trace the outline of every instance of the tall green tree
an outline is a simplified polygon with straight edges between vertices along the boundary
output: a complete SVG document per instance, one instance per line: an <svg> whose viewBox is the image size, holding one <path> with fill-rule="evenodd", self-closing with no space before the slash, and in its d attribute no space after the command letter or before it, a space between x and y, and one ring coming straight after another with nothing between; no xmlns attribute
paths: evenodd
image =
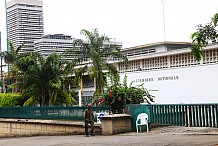
<svg viewBox="0 0 218 146"><path fill-rule="evenodd" d="M60 82L60 78L63 73L63 70L61 69L61 65L59 61L59 56L56 54L51 54L48 58L44 59L43 57L39 56L37 58L37 63L33 64L34 65L29 66L24 75L24 80L25 90L23 91L23 95L31 97L28 101L33 101L39 103L41 107L42 106L47 106L51 104L50 101L55 101L53 100L49 100L55 95L57 90L58 92L61 86Z"/></svg>
<svg viewBox="0 0 218 146"><path fill-rule="evenodd" d="M4 63L3 62L4 52L1 52L0 55L0 65L1 79L1 85L0 83L1 89L2 94L4 91L4 77L3 70L3 66L6 66L2 64Z"/></svg>
<svg viewBox="0 0 218 146"><path fill-rule="evenodd" d="M14 48L14 46L11 41L8 41L9 49L9 51L4 51L3 54L4 59L5 63L10 64L8 65L13 66L19 57L19 51L22 49L23 45L18 46L18 48Z"/></svg>
<svg viewBox="0 0 218 146"><path fill-rule="evenodd" d="M15 86L21 90L21 91L25 89L30 85L28 84L27 86L24 81L24 77L26 73L31 66L37 66L39 62L39 58L41 58L41 55L39 53L33 52L27 52L25 53L20 55L20 56L16 61L14 65L16 66L17 70L19 70L20 74L19 78L14 85ZM10 70L11 73L14 70Z"/></svg>
<svg viewBox="0 0 218 146"><path fill-rule="evenodd" d="M64 73L62 77L62 89L66 89L68 90L68 94L69 96L73 96L73 100L75 101L76 96L75 94L70 94L72 93L76 93L75 91L71 90L71 86L72 84L77 86L79 90L80 88L80 83L79 85L78 80L81 81L80 78L80 76L75 75L73 79L72 75L77 73L75 73L76 69L74 68L75 66L75 62L72 60L68 60L62 59L62 63L64 64ZM74 102L74 103L78 104L75 102Z"/></svg>
<svg viewBox="0 0 218 146"><path fill-rule="evenodd" d="M123 60L126 64L127 62L127 57L121 53L121 46L115 43L116 42L111 42L109 38L108 37L104 35L100 35L97 29L90 31L83 29L82 31L81 29L81 34L85 36L86 40L78 39L74 40L74 44L72 49L67 50L65 53L65 57L71 57L80 67L87 68L87 70L94 79L95 89L95 93L98 94L102 92L105 84L105 72L108 72L109 74L116 75L118 73L115 67L111 63L110 65L110 61L119 60Z"/></svg>
<svg viewBox="0 0 218 146"><path fill-rule="evenodd" d="M9 51L6 51L2 52L2 55L6 64L8 64L8 69L9 67L8 72L9 70L8 75L8 77L6 78L10 79L11 82L12 80L13 85L15 82L15 85L17 81L17 77L18 77L20 73L16 65L15 65L20 56L19 51L22 49L23 45L21 45L16 48L14 48L14 46L11 41L8 41L9 49ZM10 82L9 84L11 84ZM13 86L12 84L11 86Z"/></svg>
<svg viewBox="0 0 218 146"><path fill-rule="evenodd" d="M210 22L204 26L201 24L197 26L197 31L192 34L191 36L192 42L192 46L190 48L192 52L193 55L195 56L196 60L200 61L200 60L203 56L203 52L202 52L204 48L208 45L208 43L212 42L213 43L217 43L218 41L218 35L217 31L218 21L218 13L216 13L212 18Z"/></svg>
<svg viewBox="0 0 218 146"><path fill-rule="evenodd" d="M87 66L81 66L76 68L76 65L74 60L66 60L65 63L64 75L64 79L63 79L65 83L68 87L68 92L71 93L71 86L69 85L73 84L76 85L77 89L79 89L79 91L81 94L82 95L78 97L81 98L82 98L83 90L83 76L86 71L87 73ZM79 100L79 104L81 104L80 101L82 100Z"/></svg>

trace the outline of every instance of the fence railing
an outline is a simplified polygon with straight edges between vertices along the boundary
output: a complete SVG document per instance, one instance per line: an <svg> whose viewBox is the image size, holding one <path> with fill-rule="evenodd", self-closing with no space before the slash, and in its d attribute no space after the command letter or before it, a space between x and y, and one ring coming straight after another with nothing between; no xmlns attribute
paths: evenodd
<svg viewBox="0 0 218 146"><path fill-rule="evenodd" d="M185 105L181 104L182 105L148 105L150 114L150 123L157 124L173 125L177 125L195 127L218 127L218 104L189 104Z"/></svg>
<svg viewBox="0 0 218 146"><path fill-rule="evenodd" d="M0 118L9 118L28 119L53 119L72 120L77 120L79 121L84 119L84 109L85 111L86 107L0 107ZM109 113L109 107L92 107L93 113L94 114L100 112Z"/></svg>
<svg viewBox="0 0 218 146"><path fill-rule="evenodd" d="M144 105L135 104L131 105L126 105L127 113L132 115L132 131L136 131L135 121L136 121L138 114L143 113L147 113L149 117L149 123L153 124L164 125L174 125L178 126L197 127L218 127L218 104L162 104Z"/></svg>
<svg viewBox="0 0 218 146"><path fill-rule="evenodd" d="M129 104L127 105L126 106L126 112L132 116L131 125L132 123L132 131L136 131L136 121L138 114L143 113L147 113L150 118L150 114L149 105L145 105L133 104ZM149 117L149 121L150 123L150 119Z"/></svg>
<svg viewBox="0 0 218 146"><path fill-rule="evenodd" d="M153 105L126 105L127 113L132 114L132 127L135 131L135 121L138 114L144 112L149 115L149 123L155 124L168 125L174 125L200 127L218 127L218 104L170 104L168 105L157 104ZM39 119L53 119L74 120L84 120L84 111L87 107L0 107L0 118L4 118ZM93 113L97 113L101 112L105 113L109 113L109 107L92 107Z"/></svg>

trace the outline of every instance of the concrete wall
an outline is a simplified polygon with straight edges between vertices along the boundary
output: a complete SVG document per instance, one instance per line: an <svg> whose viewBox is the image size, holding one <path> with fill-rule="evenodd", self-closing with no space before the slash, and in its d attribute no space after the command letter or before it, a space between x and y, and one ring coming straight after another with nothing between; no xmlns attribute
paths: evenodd
<svg viewBox="0 0 218 146"><path fill-rule="evenodd" d="M127 114L114 114L110 115L106 115L100 118L102 118L102 134L105 135L109 135L123 133L130 132L132 131L131 120L131 115Z"/></svg>
<svg viewBox="0 0 218 146"><path fill-rule="evenodd" d="M73 134L71 135L78 134L84 134L84 122L70 122L64 121L44 120L35 120L15 119L0 119L0 137L22 136L26 136L43 135L68 135ZM100 134L102 133L101 126L102 125L95 124L95 127L94 134Z"/></svg>
<svg viewBox="0 0 218 146"><path fill-rule="evenodd" d="M185 103L189 104L190 103L217 103L218 101L217 95L218 71L218 64L213 64L209 65L205 65L188 67L183 67L171 69L148 71L135 72L127 73L122 73L120 78L122 83L125 74L127 77L127 81L129 85L133 80L133 86L139 85L143 83L144 87L148 89L151 94L156 96L155 103L166 104L173 103L178 104Z"/></svg>

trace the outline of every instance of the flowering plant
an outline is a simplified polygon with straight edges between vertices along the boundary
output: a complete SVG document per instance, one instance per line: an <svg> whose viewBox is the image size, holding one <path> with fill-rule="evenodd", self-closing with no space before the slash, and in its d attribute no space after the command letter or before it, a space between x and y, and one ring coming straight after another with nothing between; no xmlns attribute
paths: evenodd
<svg viewBox="0 0 218 146"><path fill-rule="evenodd" d="M107 86L107 90L101 94L98 95L94 98L96 99L95 102L98 106L103 105L105 105L110 106L112 113L124 113L125 111L125 105L128 104L150 103L153 102L154 96L150 95L148 91L143 86L143 84L140 85L136 87L133 87L131 82L130 86L127 86L127 78L125 75L124 79L124 83L123 84L119 83L111 85L112 86Z"/></svg>
<svg viewBox="0 0 218 146"><path fill-rule="evenodd" d="M123 113L123 110L125 106L125 99L126 101L125 97L126 99L125 95L119 87L111 87L113 88L109 88L111 89L109 90L105 92L104 91L103 98L101 98L101 105L102 103L109 106L110 106L112 113Z"/></svg>

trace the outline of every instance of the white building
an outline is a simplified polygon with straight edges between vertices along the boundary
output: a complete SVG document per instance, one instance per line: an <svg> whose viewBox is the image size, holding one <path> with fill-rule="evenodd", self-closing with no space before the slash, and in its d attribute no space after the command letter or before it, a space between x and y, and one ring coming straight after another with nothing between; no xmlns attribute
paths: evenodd
<svg viewBox="0 0 218 146"><path fill-rule="evenodd" d="M14 45L16 49L19 45L24 44L24 47L22 48L21 53L25 52L29 52L34 50L34 41L41 38L41 37L44 33L43 12L43 2L39 0L12 0L7 3L6 9L7 7L7 24L8 38Z"/></svg>
<svg viewBox="0 0 218 146"><path fill-rule="evenodd" d="M143 83L145 88L149 89L151 94L156 96L155 103L195 103L217 103L218 101L217 87L218 79L218 45L216 44L207 46L204 51L204 57L200 62L196 61L194 57L191 53L189 47L191 43L173 42L162 42L158 43L150 44L123 49L123 53L127 54L129 61L129 66L126 71L125 67L123 63L115 63L120 71L121 81L122 82L124 76L127 75L128 84L129 83L133 82L134 87L135 86Z"/></svg>
<svg viewBox="0 0 218 146"><path fill-rule="evenodd" d="M58 34L52 34L48 35L42 36L42 38L35 41L34 44L35 46L34 51L37 52L41 53L43 57L44 56L46 57L48 56L53 52L57 53L58 54L62 53L67 49L69 49L73 47L73 41L72 37L68 35Z"/></svg>

